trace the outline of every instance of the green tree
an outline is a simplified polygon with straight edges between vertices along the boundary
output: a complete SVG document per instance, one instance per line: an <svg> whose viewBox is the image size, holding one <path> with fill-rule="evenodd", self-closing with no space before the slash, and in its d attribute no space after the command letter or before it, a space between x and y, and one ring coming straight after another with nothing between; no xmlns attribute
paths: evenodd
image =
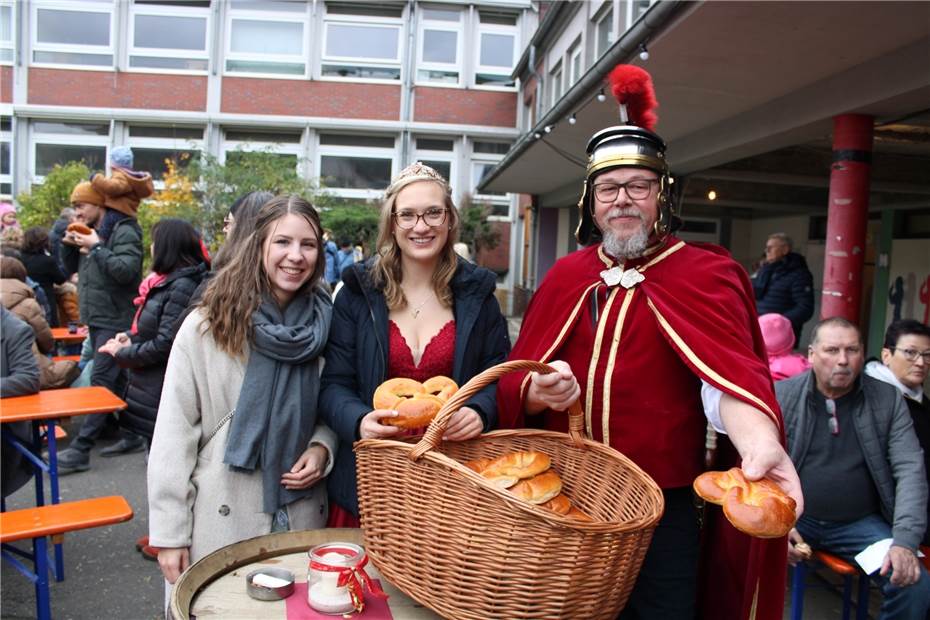
<svg viewBox="0 0 930 620"><path fill-rule="evenodd" d="M24 229L35 226L50 227L59 216L62 209L70 205L70 196L73 189L79 182L89 179L90 169L82 162L69 162L63 165L56 164L46 176L43 184L32 187L30 191L24 191L17 196L17 201L19 205L18 218Z"/></svg>
<svg viewBox="0 0 930 620"><path fill-rule="evenodd" d="M471 196L467 194L460 200L459 209L461 223L459 236L461 241L467 244L472 252L473 256L477 257L480 251L484 249L493 249L499 244L501 235L487 219L491 211L490 205L474 202Z"/></svg>
<svg viewBox="0 0 930 620"><path fill-rule="evenodd" d="M186 161L166 160L167 170L163 178L164 188L155 192L153 196L141 203L138 212L138 221L143 230L143 246L146 257L146 269L152 260L148 253L152 242L151 231L156 222L167 217L184 219L200 230L204 227L204 212L196 195L193 183L182 166Z"/></svg>
<svg viewBox="0 0 930 620"><path fill-rule="evenodd" d="M360 202L338 204L330 200L324 200L314 204L324 203L321 209L321 221L324 228L332 231L332 239L337 243L344 238L351 241L353 245L360 243L367 249L369 254L373 251L378 229L380 209L376 205Z"/></svg>

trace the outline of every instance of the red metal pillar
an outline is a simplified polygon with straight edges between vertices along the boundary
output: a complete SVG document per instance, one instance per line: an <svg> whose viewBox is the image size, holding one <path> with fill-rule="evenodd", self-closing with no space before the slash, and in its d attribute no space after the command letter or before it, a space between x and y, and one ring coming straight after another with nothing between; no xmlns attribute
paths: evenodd
<svg viewBox="0 0 930 620"><path fill-rule="evenodd" d="M821 318L840 316L858 325L863 284L862 279L868 213L873 135L873 117L865 115L847 114L834 117L833 159L830 182Z"/></svg>

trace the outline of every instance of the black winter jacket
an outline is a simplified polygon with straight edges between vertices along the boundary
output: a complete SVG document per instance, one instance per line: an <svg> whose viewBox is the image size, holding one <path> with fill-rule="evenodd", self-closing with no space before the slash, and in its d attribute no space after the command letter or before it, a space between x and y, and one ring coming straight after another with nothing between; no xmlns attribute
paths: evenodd
<svg viewBox="0 0 930 620"><path fill-rule="evenodd" d="M371 411L374 391L386 378L389 339L388 310L383 294L370 280L369 271L373 259L349 266L343 274L344 285L335 300L332 326L326 351L320 400L321 412L326 423L341 438L335 466L328 479L330 499L357 516L356 464L352 444L359 439L358 428L363 417ZM495 275L491 272L460 259L452 284L456 338L452 378L460 385L482 371L505 360L510 350L510 343L506 322L495 296ZM497 423L495 383L476 393L466 405L477 410L485 422L485 431L493 429Z"/></svg>
<svg viewBox="0 0 930 620"><path fill-rule="evenodd" d="M42 287L52 311L47 318L50 327L58 327L58 313L54 285L63 283L68 279L62 271L56 259L44 252L30 253L22 252L22 261L27 271L28 276Z"/></svg>
<svg viewBox="0 0 930 620"><path fill-rule="evenodd" d="M186 308L192 295L204 276L207 268L204 264L179 269L171 273L165 281L150 290L137 323L137 334L131 337L133 344L120 350L115 359L120 367L131 369L125 397L127 408L120 416L121 425L151 441L154 429L167 364L174 337L174 326L177 319Z"/></svg>
<svg viewBox="0 0 930 620"><path fill-rule="evenodd" d="M799 254L791 252L778 261L763 264L752 280L758 314L775 313L783 315L791 321L797 338L803 324L811 318L814 310L813 287L813 278L804 258Z"/></svg>

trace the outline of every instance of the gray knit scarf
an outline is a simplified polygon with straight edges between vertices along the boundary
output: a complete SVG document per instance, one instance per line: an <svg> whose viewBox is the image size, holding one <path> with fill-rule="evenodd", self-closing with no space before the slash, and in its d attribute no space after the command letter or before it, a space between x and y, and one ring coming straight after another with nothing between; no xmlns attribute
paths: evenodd
<svg viewBox="0 0 930 620"><path fill-rule="evenodd" d="M263 512L273 514L276 510L310 494L310 489L287 490L280 483L281 475L289 470L307 447L315 428L319 387L319 357L326 343L332 316L332 302L328 292L315 288L311 293L296 296L283 312L274 301L265 300L252 316L253 327L250 354L235 413L232 419L224 459L231 468L252 471L260 467L263 481Z"/></svg>

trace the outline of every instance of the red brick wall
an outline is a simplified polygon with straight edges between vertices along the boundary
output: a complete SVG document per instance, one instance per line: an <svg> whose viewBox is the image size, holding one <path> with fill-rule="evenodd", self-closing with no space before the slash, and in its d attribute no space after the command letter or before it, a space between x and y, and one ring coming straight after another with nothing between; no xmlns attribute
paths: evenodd
<svg viewBox="0 0 930 620"><path fill-rule="evenodd" d="M491 223L492 227L500 233L500 240L497 246L492 250L482 249L475 258L476 263L500 274L506 273L509 268L510 242L510 226L509 222L495 221Z"/></svg>
<svg viewBox="0 0 930 620"><path fill-rule="evenodd" d="M414 120L421 122L434 122L512 127L516 127L517 99L517 92L506 92L417 86L414 92Z"/></svg>
<svg viewBox="0 0 930 620"><path fill-rule="evenodd" d="M0 66L0 102L7 103L12 103L13 99L12 87L13 83L13 68L10 66Z"/></svg>
<svg viewBox="0 0 930 620"><path fill-rule="evenodd" d="M229 113L288 115L383 120L399 120L401 87L397 85L253 78L227 77L223 78L221 110Z"/></svg>
<svg viewBox="0 0 930 620"><path fill-rule="evenodd" d="M205 111L207 94L207 76L199 76L134 73L108 71L104 72L41 68L30 68L28 82L28 103L33 104L45 104L67 106L107 107L167 110Z"/></svg>

